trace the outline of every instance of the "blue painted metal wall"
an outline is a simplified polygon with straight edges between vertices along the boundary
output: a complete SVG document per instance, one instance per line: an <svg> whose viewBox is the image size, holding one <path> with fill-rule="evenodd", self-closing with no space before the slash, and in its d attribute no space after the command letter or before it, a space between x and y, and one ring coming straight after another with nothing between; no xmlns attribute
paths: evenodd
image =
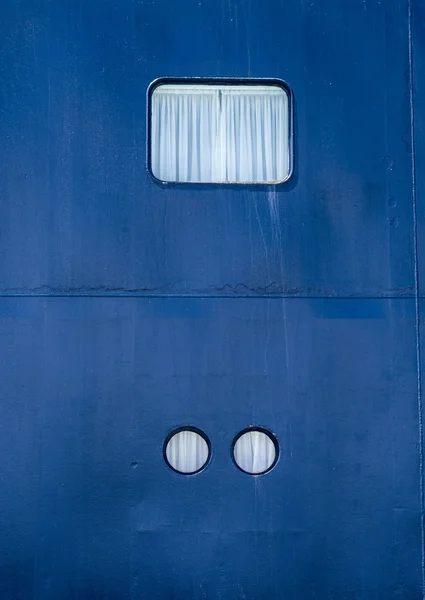
<svg viewBox="0 0 425 600"><path fill-rule="evenodd" d="M168 0L4 0L0 8L0 290L0 431L0 596L2 600L259 599L422 599L422 452L419 354L423 297L425 130L425 13L420 0L328 0L321 2L290 0L182 0L176 5ZM280 77L289 83L295 94L295 175L289 183L278 187L158 186L146 172L146 88L160 76ZM275 432L281 447L280 461L270 473L256 479L237 470L229 457L233 436L248 425L261 425ZM212 460L205 472L186 478L170 471L162 457L163 440L173 428L188 424L206 431L213 446Z"/></svg>

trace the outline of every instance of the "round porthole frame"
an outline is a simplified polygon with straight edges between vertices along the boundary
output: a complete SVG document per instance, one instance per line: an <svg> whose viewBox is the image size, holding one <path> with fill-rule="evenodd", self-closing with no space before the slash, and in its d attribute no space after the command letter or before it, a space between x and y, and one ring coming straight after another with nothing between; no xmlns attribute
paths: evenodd
<svg viewBox="0 0 425 600"><path fill-rule="evenodd" d="M207 468L211 461L212 455L212 446L210 441L206 433L200 429L194 426L180 426L180 427L173 429L166 437L163 444L163 458L167 466L175 473L184 477L186 477L199 474ZM167 446L170 441L174 436L183 431L189 431L197 434L206 442L208 451L208 455L207 459L203 465L195 471L185 473L174 468L168 460L166 452Z"/></svg>
<svg viewBox="0 0 425 600"><path fill-rule="evenodd" d="M231 447L231 457L233 462L237 469L243 473L252 477L256 477L261 476L267 474L274 469L280 457L280 450L279 443L277 437L273 432L268 429L264 427L258 426L250 426L238 432L234 438ZM274 446L275 450L275 456L273 461L271 465L265 470L261 472L257 473L252 473L243 469L237 462L235 458L235 454L234 450L236 444L241 437L245 434L256 431L265 434L272 442Z"/></svg>

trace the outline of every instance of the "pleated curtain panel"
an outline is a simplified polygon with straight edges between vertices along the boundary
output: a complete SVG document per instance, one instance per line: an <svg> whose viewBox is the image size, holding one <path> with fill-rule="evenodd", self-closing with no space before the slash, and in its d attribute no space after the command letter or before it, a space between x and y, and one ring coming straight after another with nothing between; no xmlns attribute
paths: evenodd
<svg viewBox="0 0 425 600"><path fill-rule="evenodd" d="M168 461L172 468L181 473L193 473L202 468L208 459L209 451L207 443L198 433L188 430L183 430L172 436L166 447L166 456Z"/></svg>
<svg viewBox="0 0 425 600"><path fill-rule="evenodd" d="M159 180L169 182L234 183L276 183L285 179L289 173L289 144L288 99L286 91L278 86L163 84L153 90L151 104L151 167L153 175Z"/></svg>

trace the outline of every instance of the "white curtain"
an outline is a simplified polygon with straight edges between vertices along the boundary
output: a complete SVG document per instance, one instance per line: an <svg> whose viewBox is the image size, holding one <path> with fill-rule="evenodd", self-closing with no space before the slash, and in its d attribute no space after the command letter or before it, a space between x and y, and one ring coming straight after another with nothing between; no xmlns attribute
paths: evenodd
<svg viewBox="0 0 425 600"><path fill-rule="evenodd" d="M236 462L241 469L251 474L259 474L268 470L273 464L276 457L276 451L274 443L269 436L262 432L253 430L245 433L238 439L234 447L234 457Z"/></svg>
<svg viewBox="0 0 425 600"><path fill-rule="evenodd" d="M166 456L169 463L176 471L187 474L194 473L203 467L208 460L209 452L208 446L204 438L196 432L188 430L183 430L171 437L166 447Z"/></svg>
<svg viewBox="0 0 425 600"><path fill-rule="evenodd" d="M288 130L288 100L286 92L278 86L266 86L168 85L157 86L152 95L151 161L153 174L162 181L179 182L276 182L285 178L289 171Z"/></svg>

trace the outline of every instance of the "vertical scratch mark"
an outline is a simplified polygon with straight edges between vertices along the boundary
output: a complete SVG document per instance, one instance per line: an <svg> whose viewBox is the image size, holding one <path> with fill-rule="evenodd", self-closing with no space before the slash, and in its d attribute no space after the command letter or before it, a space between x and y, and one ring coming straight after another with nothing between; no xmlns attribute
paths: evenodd
<svg viewBox="0 0 425 600"><path fill-rule="evenodd" d="M270 191L268 195L268 200L273 238L279 257L280 277L278 284L281 289L282 296L284 295L285 280L284 275L284 266L282 254L282 230L280 218L279 203L279 197L276 191ZM282 314L284 331L285 358L286 376L289 377L290 369L290 364L288 344L288 336L287 332L288 324L286 309L287 304L284 297L282 297ZM292 447L290 441L290 454L292 458Z"/></svg>
<svg viewBox="0 0 425 600"><path fill-rule="evenodd" d="M268 250L266 241L259 212L258 209L257 202L254 198L254 205L256 217L263 244L267 266L268 280L269 281L271 280L270 273L270 266L269 261Z"/></svg>
<svg viewBox="0 0 425 600"><path fill-rule="evenodd" d="M419 452L420 484L421 520L422 564L422 593L424 598L425 582L425 568L424 545L425 541L424 534L424 467L423 444L423 422L422 399L421 366L420 324L418 252L417 198L416 195L416 168L415 145L415 119L413 89L414 82L413 61L412 20L412 0L408 0L408 46L409 68L409 91L410 113L411 153L412 194L413 214L414 248L414 268L415 290L416 332L417 385L418 409L419 433Z"/></svg>
<svg viewBox="0 0 425 600"><path fill-rule="evenodd" d="M248 13L249 5L249 1L242 11L242 15L243 15L245 23L246 50L247 62L247 67L248 77L251 77L251 58L250 49L249 26L250 16Z"/></svg>

